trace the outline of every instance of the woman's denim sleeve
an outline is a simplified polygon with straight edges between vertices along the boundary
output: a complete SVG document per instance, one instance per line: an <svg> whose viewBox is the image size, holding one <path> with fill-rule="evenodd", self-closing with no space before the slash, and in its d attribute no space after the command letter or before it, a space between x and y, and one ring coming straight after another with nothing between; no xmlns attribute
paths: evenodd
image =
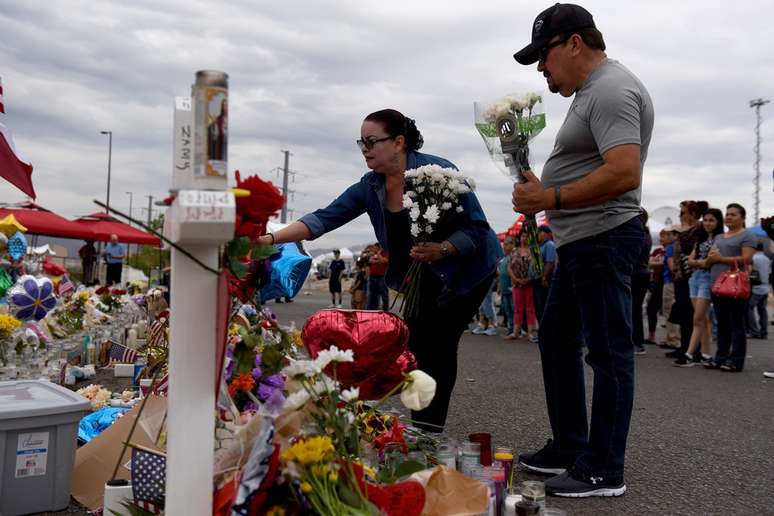
<svg viewBox="0 0 774 516"><path fill-rule="evenodd" d="M326 207L305 215L298 220L308 227L311 233L310 241L343 225L358 217L366 211L366 184L362 181L351 186Z"/></svg>
<svg viewBox="0 0 774 516"><path fill-rule="evenodd" d="M465 193L459 199L461 205L470 219L470 223L459 229L449 236L448 240L457 250L461 256L470 256L474 254L479 244L483 243L489 236L491 229L488 223L481 207L474 193Z"/></svg>

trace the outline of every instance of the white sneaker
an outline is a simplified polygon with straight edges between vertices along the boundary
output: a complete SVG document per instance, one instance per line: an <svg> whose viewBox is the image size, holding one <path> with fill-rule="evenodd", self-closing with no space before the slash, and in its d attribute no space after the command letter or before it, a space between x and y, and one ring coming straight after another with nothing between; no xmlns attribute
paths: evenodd
<svg viewBox="0 0 774 516"><path fill-rule="evenodd" d="M339 308L342 308L343 305L340 303L335 305L337 306L335 307Z"/></svg>
<svg viewBox="0 0 774 516"><path fill-rule="evenodd" d="M329 303L328 308L336 308L336 305L334 304L330 304Z"/></svg>
<svg viewBox="0 0 774 516"><path fill-rule="evenodd" d="M767 371L763 373L763 376L769 378L774 378L774 371Z"/></svg>
<svg viewBox="0 0 774 516"><path fill-rule="evenodd" d="M493 336L497 335L497 331L495 327L493 327L489 326L484 332L484 334L489 336Z"/></svg>
<svg viewBox="0 0 774 516"><path fill-rule="evenodd" d="M480 335L484 334L486 330L485 329L483 326L479 325L471 331L471 333L476 335Z"/></svg>

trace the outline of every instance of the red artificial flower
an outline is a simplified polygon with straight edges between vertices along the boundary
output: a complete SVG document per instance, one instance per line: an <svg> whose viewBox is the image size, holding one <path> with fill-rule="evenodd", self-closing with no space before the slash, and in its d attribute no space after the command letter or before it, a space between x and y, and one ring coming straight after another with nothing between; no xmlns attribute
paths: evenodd
<svg viewBox="0 0 774 516"><path fill-rule="evenodd" d="M395 417L389 430L381 434L372 441L376 449L381 451L388 443L399 443L404 454L408 452L408 446L403 435L405 426Z"/></svg>
<svg viewBox="0 0 774 516"><path fill-rule="evenodd" d="M118 296L126 294L127 292L125 289L115 288L111 290L111 294L114 295L118 295Z"/></svg>
<svg viewBox="0 0 774 516"><path fill-rule="evenodd" d="M228 273L228 290L230 295L239 299L242 303L246 303L251 300L256 289L252 284L252 273L248 272L241 280L232 274Z"/></svg>
<svg viewBox="0 0 774 516"><path fill-rule="evenodd" d="M253 224L264 227L270 217L276 215L285 203L286 199L277 188L269 181L263 181L256 175L248 177L243 181L240 176L238 169L235 173L236 181L236 187L250 192L249 197L236 197L236 203L237 213L240 218L240 227L244 224Z"/></svg>
<svg viewBox="0 0 774 516"><path fill-rule="evenodd" d="M97 295L101 295L106 294L109 292L109 288L107 286L103 286L99 288L95 291L96 296Z"/></svg>
<svg viewBox="0 0 774 516"><path fill-rule="evenodd" d="M251 373L242 373L230 383L228 389L229 393L232 398L240 391L252 391L255 385L255 381Z"/></svg>

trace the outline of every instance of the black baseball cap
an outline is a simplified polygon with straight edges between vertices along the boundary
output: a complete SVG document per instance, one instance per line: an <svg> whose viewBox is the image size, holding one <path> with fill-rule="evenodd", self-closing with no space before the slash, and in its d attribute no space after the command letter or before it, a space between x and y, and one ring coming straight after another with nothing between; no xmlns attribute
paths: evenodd
<svg viewBox="0 0 774 516"><path fill-rule="evenodd" d="M531 43L513 55L515 60L523 65L529 65L538 61L538 55L541 49L555 36L569 33L585 28L596 28L592 15L583 7L573 4L564 4L558 3L540 13L533 22Z"/></svg>

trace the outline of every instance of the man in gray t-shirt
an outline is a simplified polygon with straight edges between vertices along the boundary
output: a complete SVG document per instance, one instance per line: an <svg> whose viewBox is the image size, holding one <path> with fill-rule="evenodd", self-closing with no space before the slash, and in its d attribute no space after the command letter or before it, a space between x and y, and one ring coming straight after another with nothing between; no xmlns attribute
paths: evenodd
<svg viewBox="0 0 774 516"><path fill-rule="evenodd" d="M532 26L532 42L513 56L524 66L537 62L537 71L545 77L550 91L574 98L539 180L530 170L525 173L527 183L514 185L513 204L515 211L531 215L545 209L556 240L558 263L544 314L540 322L539 337L547 406L553 437L542 450L520 455L519 462L529 470L557 475L544 483L548 494L575 497L622 495L626 490L624 479L624 458L634 396L634 358L632 336L631 276L645 237L640 217L641 179L654 122L652 99L641 81L619 62L607 58L604 40L588 11L574 4L556 4L539 14ZM583 355L584 344L587 349L586 362L595 370L590 428L587 420Z"/></svg>

